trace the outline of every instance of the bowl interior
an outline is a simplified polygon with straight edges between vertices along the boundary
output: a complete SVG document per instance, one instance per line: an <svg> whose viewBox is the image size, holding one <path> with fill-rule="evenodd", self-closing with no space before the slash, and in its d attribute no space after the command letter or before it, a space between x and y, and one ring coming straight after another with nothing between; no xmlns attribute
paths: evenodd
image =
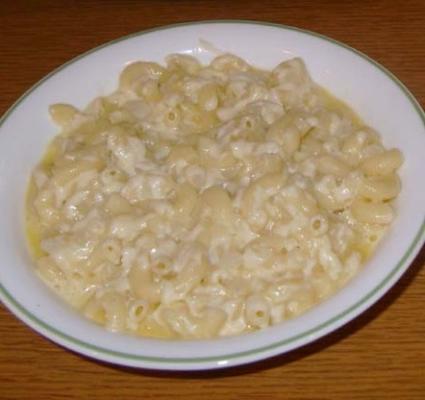
<svg viewBox="0 0 425 400"><path fill-rule="evenodd" d="M3 217L0 226L0 253L2 257L0 271L0 295L5 304L27 324L60 344L93 357L127 365L174 369L189 369L212 368L248 362L292 349L334 330L369 306L387 290L406 269L423 242L425 191L420 190L424 163L425 134L423 113L413 98L397 80L381 67L364 56L327 38L292 28L261 24L220 22L188 24L136 34L93 50L59 68L28 91L3 118L0 128L0 207ZM51 293L32 271L33 267L27 251L23 221L24 199L30 171L39 160L48 142L58 131L48 118L48 105L57 102L68 102L83 108L93 97L108 93L116 87L118 75L126 63L141 59L161 62L168 53L192 54L206 63L216 55L216 49L235 54L262 68L270 68L284 60L297 56L303 58L314 80L345 101L370 125L379 131L386 147L399 147L406 158L400 174L403 188L397 203L398 216L389 234L379 246L376 253L363 270L345 289L301 317L257 333L205 342L192 341L167 342L110 333L86 320Z"/></svg>

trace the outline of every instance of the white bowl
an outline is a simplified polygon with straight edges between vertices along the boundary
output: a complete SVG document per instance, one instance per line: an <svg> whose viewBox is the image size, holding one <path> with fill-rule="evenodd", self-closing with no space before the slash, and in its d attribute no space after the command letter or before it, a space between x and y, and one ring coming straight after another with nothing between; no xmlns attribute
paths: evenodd
<svg viewBox="0 0 425 400"><path fill-rule="evenodd" d="M0 128L0 208L2 216L0 227L0 298L15 315L35 330L62 346L94 358L123 365L159 369L190 370L219 368L250 362L293 350L338 328L372 305L399 279L420 249L424 240L425 192L422 188L425 168L425 116L417 102L405 87L387 70L363 54L345 45L323 36L291 27L254 22L208 22L181 24L134 34L99 47L68 62L37 83L20 98L2 118ZM401 170L403 189L397 204L398 216L390 232L361 273L340 292L300 317L265 330L240 336L204 341L164 341L111 333L87 320L63 302L45 286L33 272L33 265L28 254L23 224L24 197L30 171L40 158L49 140L58 131L48 119L48 105L57 102L67 102L83 107L92 98L110 92L116 87L118 74L127 62L142 59L162 61L167 54L176 52L195 55L205 62L215 56L200 45L199 38L212 43L216 48L237 54L257 66L269 68L283 60L296 56L303 57L314 80L348 103L363 117L364 121L379 130L387 147L399 147L405 155L405 163Z"/></svg>

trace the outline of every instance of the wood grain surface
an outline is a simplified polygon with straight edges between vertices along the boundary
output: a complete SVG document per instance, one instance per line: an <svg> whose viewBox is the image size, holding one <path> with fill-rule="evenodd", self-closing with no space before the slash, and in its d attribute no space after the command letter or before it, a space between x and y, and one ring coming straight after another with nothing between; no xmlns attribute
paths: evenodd
<svg viewBox="0 0 425 400"><path fill-rule="evenodd" d="M227 370L196 373L174 373L127 369L95 362L63 349L30 330L0 305L0 399L199 399L418 399L425 399L425 271L425 254L423 250L399 283L380 301L363 315L336 332L297 351L262 362ZM0 5L0 113L5 112L24 91L50 71L71 58L102 43L136 31L176 22L207 19L254 19L287 24L319 32L344 42L364 52L388 68L404 82L423 106L425 102L425 1L397 1L257 1L117 1L107 0L69 1L1 0Z"/></svg>

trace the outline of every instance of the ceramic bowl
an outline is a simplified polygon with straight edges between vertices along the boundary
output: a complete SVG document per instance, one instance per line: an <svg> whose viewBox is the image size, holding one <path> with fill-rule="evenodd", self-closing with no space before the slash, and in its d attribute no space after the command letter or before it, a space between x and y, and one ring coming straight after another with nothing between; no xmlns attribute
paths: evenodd
<svg viewBox="0 0 425 400"><path fill-rule="evenodd" d="M237 21L211 21L174 25L133 34L98 47L70 61L51 73L26 92L2 118L0 128L0 208L2 217L0 227L0 299L15 315L36 331L64 347L93 358L122 365L155 369L194 370L227 367L255 361L293 350L337 329L367 309L388 291L406 270L424 242L425 191L422 186L425 167L425 116L418 103L402 83L387 70L365 55L339 42L312 32L274 24ZM262 68L271 68L283 60L298 56L303 58L314 80L345 101L370 125L379 131L386 147L397 147L404 153L405 162L400 172L403 188L396 205L398 215L389 233L362 271L341 291L302 316L264 330L235 337L219 338L213 340L165 341L109 332L84 318L53 294L36 275L26 245L24 225L24 199L30 171L41 157L48 142L58 131L48 118L48 105L57 102L68 102L83 108L93 97L109 93L116 87L119 73L127 63L141 59L162 62L167 54L176 52L193 55L206 62L215 56L212 47L235 54Z"/></svg>

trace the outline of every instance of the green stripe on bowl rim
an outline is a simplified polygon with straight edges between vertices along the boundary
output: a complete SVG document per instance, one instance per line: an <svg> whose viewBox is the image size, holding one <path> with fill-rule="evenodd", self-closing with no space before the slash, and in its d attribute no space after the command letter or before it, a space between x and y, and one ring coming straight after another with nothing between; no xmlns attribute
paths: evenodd
<svg viewBox="0 0 425 400"><path fill-rule="evenodd" d="M399 271L404 267L406 262L414 257L420 250L425 237L425 215L420 227L408 249L395 266L382 281L361 299L330 319L308 330L284 340L278 341L268 345L245 351L217 356L205 357L175 358L144 356L115 351L100 347L77 339L55 328L36 317L18 302L14 298L0 283L0 293L11 310L22 316L37 327L50 333L53 338L60 339L72 345L100 354L117 358L150 363L179 363L184 364L218 362L224 360L233 360L254 355L258 355L264 352L270 351L316 334L316 338L321 337L320 332L336 322L341 320L360 307L384 288ZM134 37L141 36L153 32L179 27L209 24L241 24L266 26L303 33L335 44L354 53L367 61L389 77L402 91L413 106L425 126L425 114L418 102L402 82L388 70L380 64L363 53L345 44L321 34L304 29L286 25L252 20L208 20L204 21L184 22L154 28L130 34L108 42L87 51L63 64L45 76L24 93L4 114L0 120L0 128L9 116L23 100L45 81L49 78L80 59L101 49Z"/></svg>

